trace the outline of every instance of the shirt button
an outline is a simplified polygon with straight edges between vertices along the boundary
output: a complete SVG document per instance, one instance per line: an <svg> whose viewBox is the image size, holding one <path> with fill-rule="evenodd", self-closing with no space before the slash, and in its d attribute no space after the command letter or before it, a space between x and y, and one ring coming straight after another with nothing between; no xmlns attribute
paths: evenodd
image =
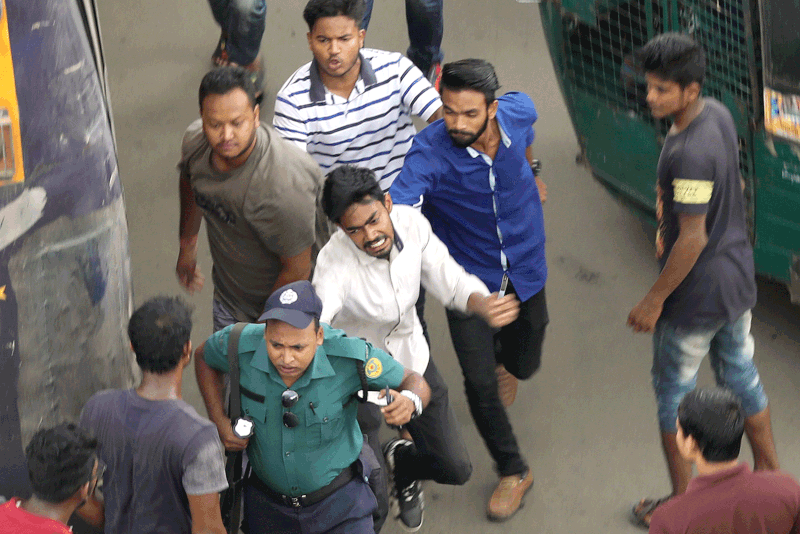
<svg viewBox="0 0 800 534"><path fill-rule="evenodd" d="M287 451L285 454L287 457L290 456L290 452Z"/></svg>
<svg viewBox="0 0 800 534"><path fill-rule="evenodd" d="M293 486L292 489L293 491L297 491L298 489L298 487L297 486Z"/></svg>
<svg viewBox="0 0 800 534"><path fill-rule="evenodd" d="M323 420L323 422L328 422L328 417L324 417Z"/></svg>

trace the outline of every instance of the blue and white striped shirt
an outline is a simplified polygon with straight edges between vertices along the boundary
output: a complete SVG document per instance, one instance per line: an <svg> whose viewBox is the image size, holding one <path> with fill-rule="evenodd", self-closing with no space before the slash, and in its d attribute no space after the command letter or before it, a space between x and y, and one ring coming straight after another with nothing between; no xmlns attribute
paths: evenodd
<svg viewBox="0 0 800 534"><path fill-rule="evenodd" d="M315 60L303 66L288 79L277 95L273 125L280 135L307 151L325 172L344 164L350 164L369 168L375 172L382 189L387 190L402 168L404 158L412 143L416 130L411 119L412 114L426 120L442 106L439 95L417 67L402 54L365 48L361 50L361 73L353 91L347 100L328 91L323 85Z"/></svg>

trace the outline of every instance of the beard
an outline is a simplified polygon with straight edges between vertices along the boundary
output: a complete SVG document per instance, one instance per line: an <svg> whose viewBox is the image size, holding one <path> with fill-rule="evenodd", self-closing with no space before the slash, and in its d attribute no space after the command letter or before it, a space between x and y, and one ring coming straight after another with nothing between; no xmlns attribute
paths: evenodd
<svg viewBox="0 0 800 534"><path fill-rule="evenodd" d="M256 125L249 140L244 149L237 154L233 156L225 156L217 152L217 156L222 160L227 161L234 161L243 155L254 145L256 141L257 131L258 126Z"/></svg>
<svg viewBox="0 0 800 534"><path fill-rule="evenodd" d="M488 113L483 124L476 133L460 131L459 130L449 129L447 131L454 145L459 148L465 148L473 144L485 131L488 125Z"/></svg>

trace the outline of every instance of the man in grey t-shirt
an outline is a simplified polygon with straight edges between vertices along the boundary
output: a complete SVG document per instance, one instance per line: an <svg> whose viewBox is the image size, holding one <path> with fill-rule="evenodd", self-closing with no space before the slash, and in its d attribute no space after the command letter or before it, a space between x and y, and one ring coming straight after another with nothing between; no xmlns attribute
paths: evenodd
<svg viewBox="0 0 800 534"><path fill-rule="evenodd" d="M211 71L203 79L200 89L201 118L190 125L184 136L182 146L180 192L181 205L180 228L180 250L176 270L179 281L189 292L202 289L204 278L196 264L197 239L201 221L205 218L213 263L214 299L214 331L238 321L255 322L262 310L267 297L278 287L310 277L314 239L326 240L327 223L317 209L317 198L323 179L318 166L307 154L276 135L272 128L261 123L253 85L246 72L238 67L223 67Z"/></svg>
<svg viewBox="0 0 800 534"><path fill-rule="evenodd" d="M82 411L80 425L94 434L99 442L99 457L108 468L104 477L105 533L112 534L211 532L221 534L226 532L221 519L219 492L227 487L223 449L215 425L203 418L181 398L182 372L191 362L191 309L178 298L158 297L148 301L135 311L129 322L128 333L143 376L141 384L135 390L106 390L92 396Z"/></svg>

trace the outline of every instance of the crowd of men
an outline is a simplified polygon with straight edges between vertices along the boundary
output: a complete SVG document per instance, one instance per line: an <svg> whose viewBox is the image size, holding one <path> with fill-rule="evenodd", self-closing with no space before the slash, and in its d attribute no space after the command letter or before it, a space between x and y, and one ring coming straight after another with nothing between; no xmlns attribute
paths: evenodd
<svg viewBox="0 0 800 534"><path fill-rule="evenodd" d="M408 1L411 61L398 53L363 48L371 3L363 0L309 0L303 13L313 60L298 69L279 90L271 127L261 120L257 20L263 25L264 2L211 2L223 31L214 59L220 66L204 76L199 89L200 118L187 128L181 145L178 280L189 292L203 288L204 277L197 265L198 232L204 219L213 261L213 335L193 350L191 310L179 297L156 297L138 307L127 329L143 379L135 389L97 392L84 407L79 424L40 430L26 447L33 497L0 506L0 532L68 532L65 524L74 511L106 533L163 532L235 532L240 527L220 505L220 494L233 484L243 486L242 530L250 534L307 532L378 533L395 503L397 520L408 532L420 529L424 515L423 481L463 486L472 474L471 461L429 343L423 314L426 294L443 303L472 417L500 476L486 507L487 518L502 522L516 514L535 479L505 411L515 400L518 379L529 379L540 366L548 321L543 204L547 190L535 170L533 148L536 110L530 96L513 91L498 97L499 82L490 62L471 58L440 65L441 23L432 52L421 53L418 2ZM752 252L747 235L735 131L730 114L718 101L700 96L706 64L702 49L686 35L663 34L642 48L640 60L654 117L674 120L658 168L660 277L627 319L635 331L654 332L653 380L663 445L674 490L667 498L643 500L632 508L632 520L653 532L800 532L800 484L778 470L767 399L754 364L749 310L756 304ZM210 422L181 399L183 370L193 362ZM720 389L695 389L699 363L709 353ZM234 4L259 12L251 28L231 20ZM753 447L755 472L737 460L744 433ZM242 474L232 477L224 459L246 450ZM377 432L384 422L398 434L382 445ZM417 134L411 115L432 123Z"/></svg>

